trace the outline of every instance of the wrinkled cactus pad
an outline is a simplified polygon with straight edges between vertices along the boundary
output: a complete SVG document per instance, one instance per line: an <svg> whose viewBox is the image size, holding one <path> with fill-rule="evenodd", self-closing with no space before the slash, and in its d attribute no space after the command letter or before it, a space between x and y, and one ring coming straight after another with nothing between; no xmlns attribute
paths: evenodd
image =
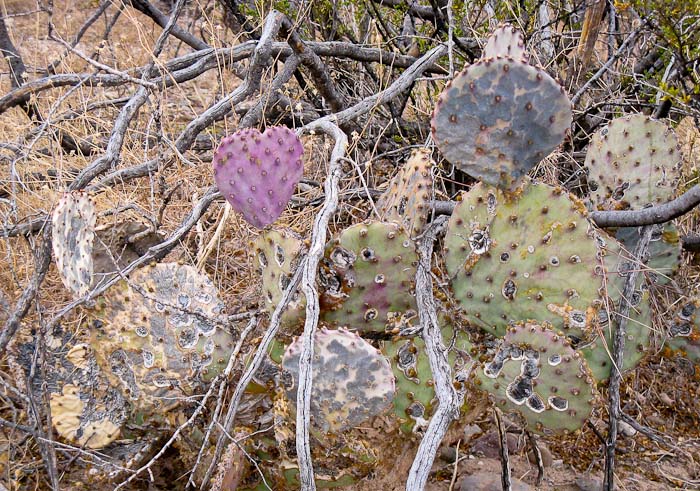
<svg viewBox="0 0 700 491"><path fill-rule="evenodd" d="M529 56L525 48L524 40L521 32L511 25L507 24L503 24L493 31L488 38L481 57L485 59L489 58L504 57L526 61L528 61Z"/></svg>
<svg viewBox="0 0 700 491"><path fill-rule="evenodd" d="M76 295L81 297L87 293L92 282L93 266L93 260L92 256L95 233L96 214L94 204L87 193L78 191L64 194L58 203L52 214L52 245L62 283Z"/></svg>
<svg viewBox="0 0 700 491"><path fill-rule="evenodd" d="M212 282L193 267L176 263L161 263L148 266L132 273L128 282L121 282L107 291L97 313L99 319L93 322L91 343L97 359L114 385L120 387L126 396L139 407L146 409L159 408L167 410L176 406L202 384L208 382L225 368L234 343L233 337L225 328L224 307Z"/></svg>
<svg viewBox="0 0 700 491"><path fill-rule="evenodd" d="M700 298L696 298L687 300L681 303L674 314L672 319L668 326L669 335L672 336L668 342L668 346L677 353L686 358L695 364L700 366Z"/></svg>
<svg viewBox="0 0 700 491"><path fill-rule="evenodd" d="M263 228L276 220L284 210L303 174L303 146L295 132L285 127L271 127L261 134L257 129L242 129L226 137L222 140L213 158L213 168L216 183L221 193L236 211L242 214L246 221L259 228Z"/></svg>
<svg viewBox="0 0 700 491"><path fill-rule="evenodd" d="M64 332L60 326L54 332L47 333L45 337L46 347L42 363L44 368L33 376L32 387L35 396L40 397L47 392L53 427L61 437L70 443L94 449L102 448L115 441L122 436L121 430L127 418L129 410L128 403L118 390L110 385L104 373L97 364L95 357L89 346L82 343L75 343L74 332ZM32 369L37 341L33 340L21 341L12 346L8 353L11 366L17 368L15 376L24 380L18 380L18 387L25 387L25 382L32 372L37 372L36 368Z"/></svg>
<svg viewBox="0 0 700 491"><path fill-rule="evenodd" d="M660 204L673 198L678 177L681 156L676 135L667 125L660 121L654 120L642 114L637 114L614 119L593 136L587 152L585 163L589 173L588 178L590 193L590 206L595 209L606 210L631 208L640 209L649 204Z"/></svg>
<svg viewBox="0 0 700 491"><path fill-rule="evenodd" d="M433 183L432 170L434 164L427 149L416 149L408 160L401 168L397 174L391 181L388 188L381 196L376 205L381 220L385 222L394 222L403 226L407 231L410 237L414 238L424 231L428 218L429 210L429 203L432 196L432 187Z"/></svg>
<svg viewBox="0 0 700 491"><path fill-rule="evenodd" d="M375 348L356 334L345 329L333 330L322 328L316 332L314 340L314 354L312 363L313 383L311 402L312 423L324 433L334 433L357 426L371 418L380 414L391 405L395 389L395 380L388 360ZM288 399L295 405L299 376L299 362L303 340L299 338L286 349L282 364L285 374L284 378Z"/></svg>
<svg viewBox="0 0 700 491"><path fill-rule="evenodd" d="M480 186L474 188L475 197L469 192L455 208L449 224L447 246L447 262L455 298L459 307L465 311L470 322L495 335L502 336L510 322L531 319L546 321L562 326L567 335L583 339L595 321L600 302L599 298L602 276L595 234L586 218L584 205L561 188L531 183L507 199Z"/></svg>
<svg viewBox="0 0 700 491"><path fill-rule="evenodd" d="M514 323L509 329L493 358L477 371L477 384L492 395L497 406L505 410L515 410L521 413L532 429L540 433L549 434L575 431L583 425L591 413L595 396L593 379L583 357L571 347L563 334L554 332L549 324L529 322Z"/></svg>
<svg viewBox="0 0 700 491"><path fill-rule="evenodd" d="M282 297L283 292L288 286L291 278L296 268L299 257L305 250L304 241L298 234L288 229L281 229L277 230L269 230L260 235L255 242L255 255L262 278L263 300L263 309L270 314L275 310ZM282 316L280 321L282 327L291 329L304 323L305 316L306 303L305 298L298 289Z"/></svg>
<svg viewBox="0 0 700 491"><path fill-rule="evenodd" d="M432 133L434 141L446 159L461 170L485 183L507 189L561 143L572 122L571 104L561 86L543 70L529 65L522 61L506 58L478 60L466 68L448 84L438 100L432 119Z"/></svg>
<svg viewBox="0 0 700 491"><path fill-rule="evenodd" d="M398 332L410 327L417 319L417 309L414 294L415 273L418 259L414 243L403 228L394 223L376 222L366 222L349 227L327 244L319 280L321 285L320 298L323 320L358 331Z"/></svg>

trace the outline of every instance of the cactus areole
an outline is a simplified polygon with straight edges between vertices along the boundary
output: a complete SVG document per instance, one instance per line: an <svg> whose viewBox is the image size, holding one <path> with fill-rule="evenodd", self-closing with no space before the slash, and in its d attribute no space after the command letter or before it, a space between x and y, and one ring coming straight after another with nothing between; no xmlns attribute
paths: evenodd
<svg viewBox="0 0 700 491"><path fill-rule="evenodd" d="M272 223L280 216L294 192L296 186L303 174L303 149L301 141L293 131L285 127L271 127L261 134L257 129L246 129L240 130L224 138L221 142L213 157L213 168L216 184L222 194L235 210L243 215L246 221L261 229Z"/></svg>

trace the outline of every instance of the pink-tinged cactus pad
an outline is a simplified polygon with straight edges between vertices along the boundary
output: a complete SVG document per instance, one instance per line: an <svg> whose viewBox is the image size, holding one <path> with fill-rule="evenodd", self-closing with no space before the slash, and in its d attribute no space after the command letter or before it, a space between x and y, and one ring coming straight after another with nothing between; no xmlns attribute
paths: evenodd
<svg viewBox="0 0 700 491"><path fill-rule="evenodd" d="M222 194L236 211L242 214L246 221L259 228L263 228L276 220L284 210L303 174L303 149L301 141L293 131L285 127L271 127L261 134L257 129L242 129L226 137L222 140L213 158L213 167L216 184Z"/></svg>

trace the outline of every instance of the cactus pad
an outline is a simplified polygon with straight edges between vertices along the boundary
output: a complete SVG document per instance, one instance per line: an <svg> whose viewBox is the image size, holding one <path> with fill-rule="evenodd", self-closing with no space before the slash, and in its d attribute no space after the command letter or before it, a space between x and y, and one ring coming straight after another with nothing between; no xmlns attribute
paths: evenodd
<svg viewBox="0 0 700 491"><path fill-rule="evenodd" d="M584 205L560 188L534 183L527 186L509 200L498 199L498 194L490 194L481 187L475 187L476 198L468 193L454 210L448 233L448 261L454 294L458 304L466 313L470 322L497 336L503 335L509 322L525 319L534 319L563 325L567 335L585 339L589 327L594 324L599 304L599 288L602 282L596 239L584 214ZM461 238L472 244L466 250L475 260L467 260L462 267L455 268L459 263L459 254L465 254L460 244L450 245ZM488 211L493 206L496 212Z"/></svg>
<svg viewBox="0 0 700 491"><path fill-rule="evenodd" d="M522 414L533 430L545 434L575 431L583 425L591 413L594 400L594 389L593 380L583 357L570 346L564 335L555 333L547 323L540 324L528 321L510 326L501 345L493 358L477 371L478 383L481 388L492 394L497 406L507 410L516 410Z"/></svg>
<svg viewBox="0 0 700 491"><path fill-rule="evenodd" d="M390 404L394 395L395 383L389 362L379 351L356 334L344 329L334 330L321 328L314 337L313 380L311 411L313 424L324 433L334 433L357 426L371 418L382 413ZM300 337L286 349L282 364L285 373L287 397L295 403L299 376L299 362L302 346Z"/></svg>
<svg viewBox="0 0 700 491"><path fill-rule="evenodd" d="M521 32L514 27L508 24L503 24L496 29L488 38L481 57L485 59L487 58L506 57L519 60L527 61L529 56L525 48L524 40Z"/></svg>
<svg viewBox="0 0 700 491"><path fill-rule="evenodd" d="M648 268L647 277L656 284L667 284L679 267L682 256L682 249L680 237L677 229L673 223L669 223L652 225L654 229L648 248L648 259L644 262ZM630 252L634 250L639 239L639 228L619 228L615 234L616 239Z"/></svg>
<svg viewBox="0 0 700 491"><path fill-rule="evenodd" d="M44 368L31 379L35 396L39 396L47 391L52 422L58 434L70 443L94 449L102 448L118 439L121 435L121 429L127 418L128 404L118 390L112 387L98 365L94 355L87 344L75 344L74 333L61 331L59 326L58 332L48 333L45 338L47 346L42 363ZM14 375L24 379L17 384L24 387L24 381L37 369L32 369L36 342L33 340L13 345L9 353L11 366L19 368Z"/></svg>
<svg viewBox="0 0 700 491"><path fill-rule="evenodd" d="M216 184L222 194L236 211L242 214L247 221L256 227L263 228L277 219L285 208L303 174L302 143L293 131L285 127L270 127L262 134L255 129L242 129L226 137L222 140L213 158L213 167Z"/></svg>
<svg viewBox="0 0 700 491"><path fill-rule="evenodd" d="M417 309L413 293L415 272L418 259L414 244L405 231L397 224L381 222L369 222L355 225L344 230L338 238L334 239L327 245L320 277L321 286L320 301L324 320L362 332L402 330L417 319Z"/></svg>
<svg viewBox="0 0 700 491"><path fill-rule="evenodd" d="M86 193L82 192L65 193L58 203L52 214L52 245L61 279L64 285L80 298L87 293L92 282L93 266L92 254L95 230L96 216L94 203Z"/></svg>
<svg viewBox="0 0 700 491"><path fill-rule="evenodd" d="M668 343L670 348L697 365L700 365L700 298L695 298L682 303L675 313L668 327L671 338Z"/></svg>
<svg viewBox="0 0 700 491"><path fill-rule="evenodd" d="M414 238L423 232L428 219L429 207L429 202L432 196L432 168L434 164L429 155L429 151L425 149L416 149L411 156L390 183L389 187L380 198L376 204L381 220L387 222L396 222L403 226L407 231L410 237Z"/></svg>
<svg viewBox="0 0 700 491"><path fill-rule="evenodd" d="M191 266L163 262L133 272L128 283L121 282L109 290L104 298L98 320L93 323L91 342L99 362L114 385L118 386L138 407L170 409L195 390L203 382L208 382L225 368L233 345L233 337L224 327L226 323L223 303L219 300L216 288L207 277L199 273Z"/></svg>
<svg viewBox="0 0 700 491"><path fill-rule="evenodd" d="M268 230L255 241L255 255L262 276L263 300L263 309L270 314L275 310L282 296L283 292L287 287L294 272L300 255L305 249L303 240L295 233L287 228L282 230ZM282 316L281 321L281 326L292 328L304 322L306 301L304 297L298 289Z"/></svg>
<svg viewBox="0 0 700 491"><path fill-rule="evenodd" d="M668 201L674 196L679 170L680 154L677 137L664 123L649 118L641 113L613 120L593 136L586 157L585 164L589 172L590 203L593 208L601 210L621 209L625 208L640 209L649 204L658 204Z"/></svg>
<svg viewBox="0 0 700 491"><path fill-rule="evenodd" d="M563 139L572 122L571 105L561 86L543 70L514 59L500 58L480 60L466 68L448 84L438 100L432 119L433 139L447 160L463 171L488 184L510 189L514 182L550 153Z"/></svg>

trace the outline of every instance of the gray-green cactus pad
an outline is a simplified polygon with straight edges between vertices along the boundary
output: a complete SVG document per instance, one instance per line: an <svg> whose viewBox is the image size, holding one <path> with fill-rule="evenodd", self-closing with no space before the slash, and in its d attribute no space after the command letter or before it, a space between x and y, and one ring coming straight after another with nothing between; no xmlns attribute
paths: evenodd
<svg viewBox="0 0 700 491"><path fill-rule="evenodd" d="M671 221L664 224L651 225L654 229L648 248L648 257L644 264L649 270L646 275L654 284L667 284L678 269L682 258L682 247L678 230ZM615 234L616 239L630 252L634 250L639 239L639 228L618 228Z"/></svg>
<svg viewBox="0 0 700 491"><path fill-rule="evenodd" d="M474 260L465 260L464 265L455 269L465 251L457 244L449 245L448 262L451 266L452 286L457 303L466 313L472 323L495 335L503 335L509 322L530 319L546 321L562 326L567 335L585 339L595 321L600 304L599 292L602 282L602 269L599 264L598 251L595 235L585 215L585 206L562 189L542 184L531 184L507 201L479 187L477 200L467 194L454 210L447 236L454 236L455 243L461 238L466 241L468 253ZM474 202L479 203L476 209L471 209Z"/></svg>
<svg viewBox="0 0 700 491"><path fill-rule="evenodd" d="M408 160L391 181L388 188L377 202L376 207L382 221L398 223L406 229L410 237L414 238L424 231L428 218L429 210L429 202L432 197L432 168L434 164L427 149L416 149Z"/></svg>
<svg viewBox="0 0 700 491"><path fill-rule="evenodd" d="M668 342L668 346L695 364L700 364L700 297L682 302L676 311L668 327L670 338Z"/></svg>
<svg viewBox="0 0 700 491"><path fill-rule="evenodd" d="M270 314L275 310L296 268L299 257L305 249L303 239L296 233L288 229L266 231L255 241L255 253L258 266L262 277L263 309ZM305 298L300 291L296 290L291 301L284 312L280 320L282 327L291 328L303 324L305 316Z"/></svg>
<svg viewBox="0 0 700 491"><path fill-rule="evenodd" d="M561 86L544 71L521 61L505 58L480 60L466 68L448 84L438 100L432 119L433 139L447 160L463 171L488 184L508 188L561 143L572 121L571 104Z"/></svg>
<svg viewBox="0 0 700 491"><path fill-rule="evenodd" d="M528 54L525 48L524 40L521 32L511 25L505 24L496 28L488 38L482 53L482 58L506 57L526 61L528 61Z"/></svg>
<svg viewBox="0 0 700 491"><path fill-rule="evenodd" d="M522 322L510 327L501 345L493 358L477 371L477 384L492 395L497 406L506 410L515 410L520 412L533 430L545 434L575 431L583 425L591 413L595 396L594 382L582 356L572 348L563 334L554 332L548 323Z"/></svg>
<svg viewBox="0 0 700 491"><path fill-rule="evenodd" d="M590 204L593 209L608 210L625 208L640 209L649 204L660 204L673 198L679 173L680 154L677 137L673 131L663 123L649 118L641 113L612 120L609 124L594 135L588 149L585 164L589 172Z"/></svg>
<svg viewBox="0 0 700 491"><path fill-rule="evenodd" d="M93 324L91 344L98 360L113 384L118 387L139 407L149 410L154 407L166 410L176 406L202 384L208 382L225 368L234 343L234 338L225 327L224 306L213 283L193 267L176 263L162 263L146 267L132 273L128 283L122 282L109 289L97 311L98 319Z"/></svg>
<svg viewBox="0 0 700 491"><path fill-rule="evenodd" d="M95 231L96 216L94 204L90 197L84 192L65 193L58 203L52 214L52 244L55 257L61 279L65 286L73 292L76 296L81 297L87 293L92 282L93 266L93 260L92 256Z"/></svg>
<svg viewBox="0 0 700 491"><path fill-rule="evenodd" d="M368 222L346 228L339 237L329 242L320 274L321 291L320 298L323 320L361 332L371 331L391 332L409 327L417 318L417 310L413 291L416 267L418 259L414 243L402 227L394 223Z"/></svg>
<svg viewBox="0 0 700 491"><path fill-rule="evenodd" d="M323 328L316 332L314 340L314 354L312 364L312 384L311 410L313 425L325 433L334 433L357 426L371 418L380 414L389 407L394 396L395 382L389 362L378 350L354 333L344 329L334 330ZM296 404L297 391L299 376L299 363L302 346L300 337L286 349L282 364L285 373L283 377L288 398L292 404Z"/></svg>

